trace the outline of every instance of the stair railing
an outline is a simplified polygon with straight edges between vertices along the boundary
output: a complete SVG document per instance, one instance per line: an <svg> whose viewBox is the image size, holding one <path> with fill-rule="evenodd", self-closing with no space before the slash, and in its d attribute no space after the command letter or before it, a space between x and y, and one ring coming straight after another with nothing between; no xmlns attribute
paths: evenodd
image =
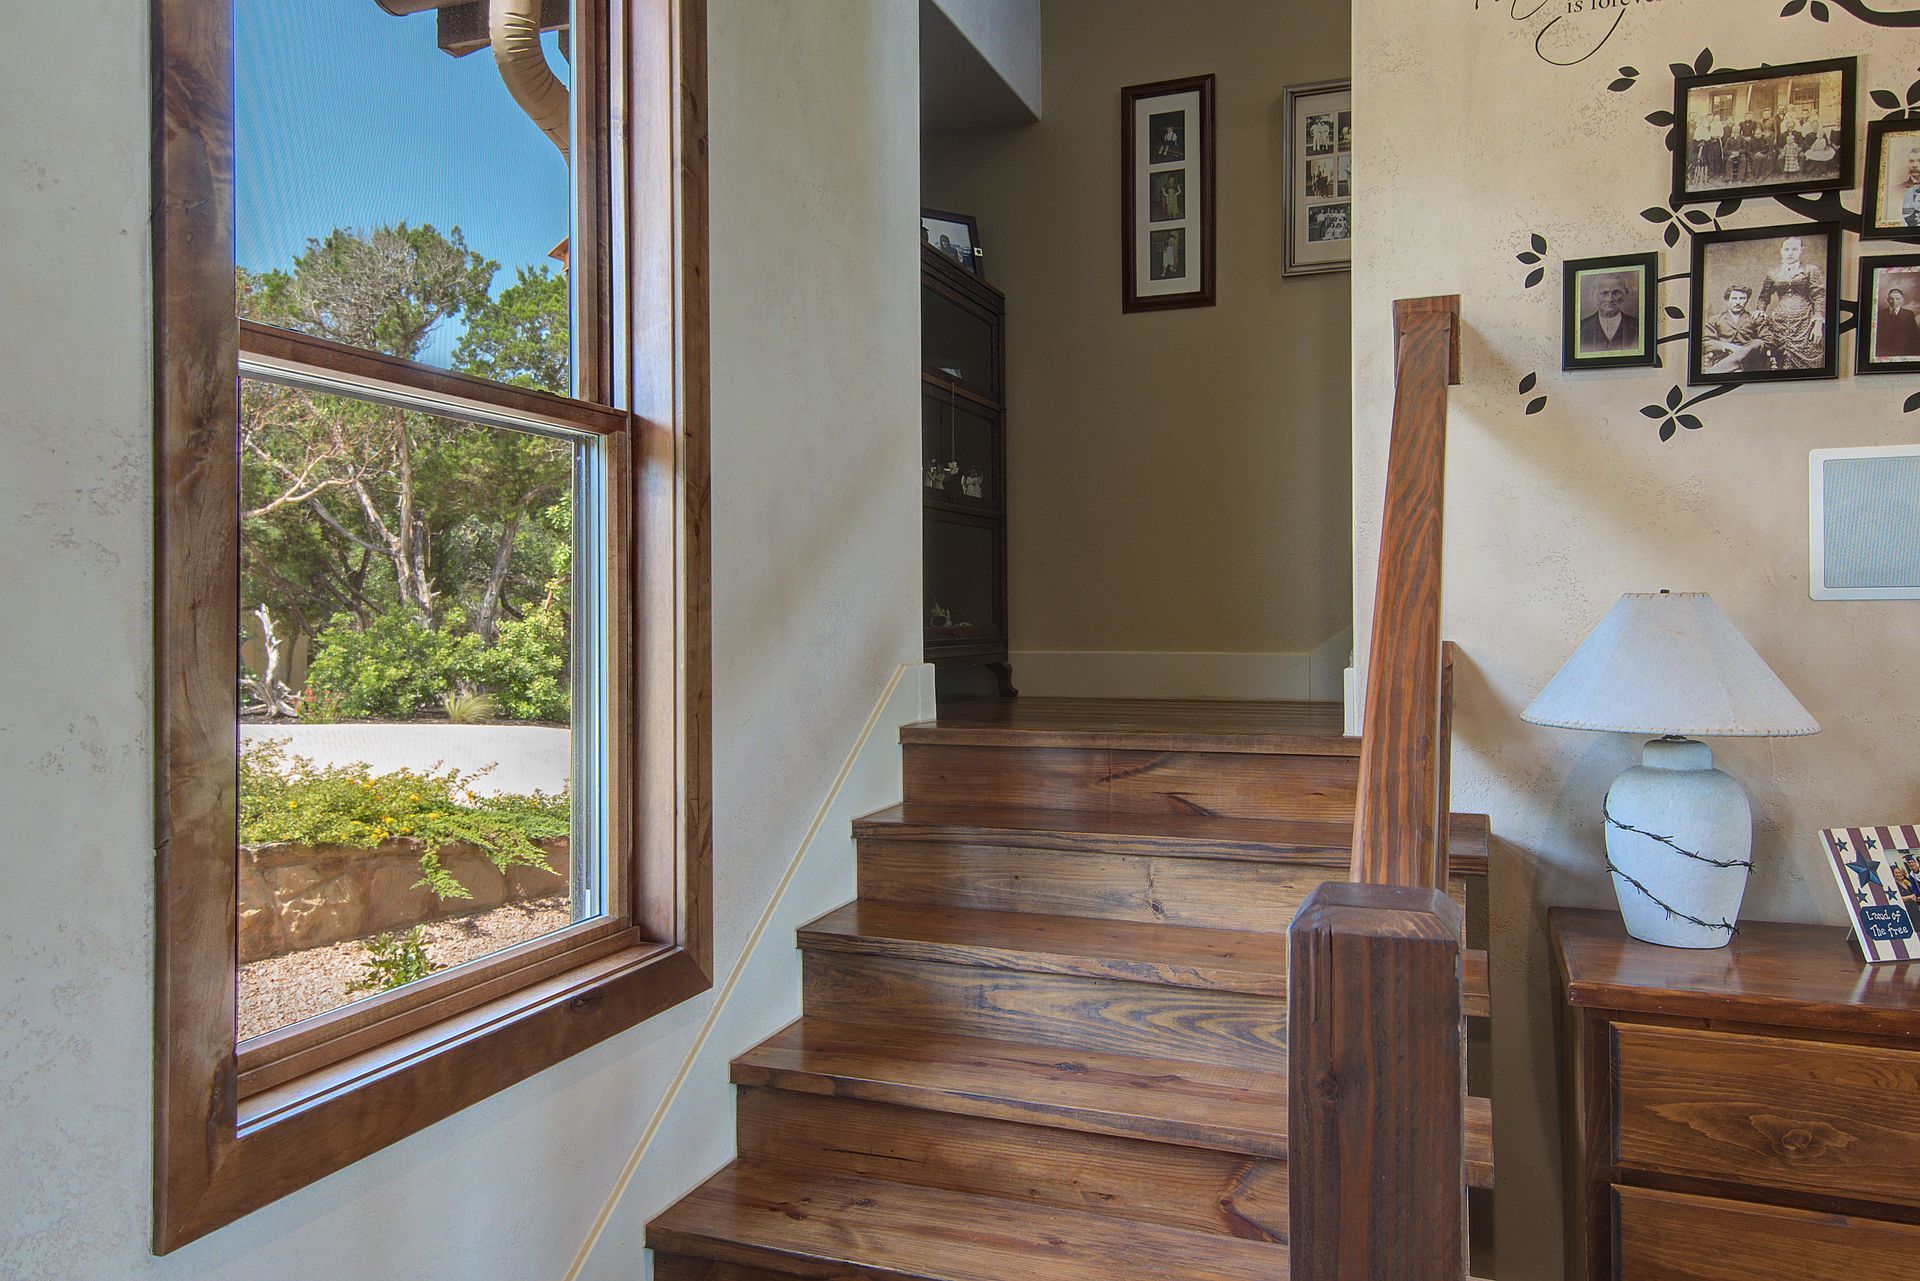
<svg viewBox="0 0 1920 1281"><path fill-rule="evenodd" d="M1363 723L1350 882L1325 883L1309 897L1289 929L1289 1163L1291 1281L1460 1281L1465 1276L1464 1049L1462 1022L1463 923L1460 908L1446 893L1452 651L1440 638L1441 562L1447 387L1459 383L1459 298L1437 297L1395 302L1396 388Z"/></svg>

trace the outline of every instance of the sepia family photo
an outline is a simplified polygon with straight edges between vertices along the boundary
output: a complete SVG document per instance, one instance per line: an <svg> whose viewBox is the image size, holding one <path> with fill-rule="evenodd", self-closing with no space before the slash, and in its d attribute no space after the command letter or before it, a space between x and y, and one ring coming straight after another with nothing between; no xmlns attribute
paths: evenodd
<svg viewBox="0 0 1920 1281"><path fill-rule="evenodd" d="M1856 373L1920 373L1920 285L1920 253L1896 256L1862 259L1860 277L1861 312Z"/></svg>
<svg viewBox="0 0 1920 1281"><path fill-rule="evenodd" d="M1674 204L1794 192L1839 189L1852 185L1854 170L1853 58L1752 71L1734 71L1678 78L1675 113L1681 144L1675 151Z"/></svg>
<svg viewBox="0 0 1920 1281"><path fill-rule="evenodd" d="M1209 75L1124 87L1121 92L1122 309L1128 311L1211 305L1213 301L1214 79Z"/></svg>
<svg viewBox="0 0 1920 1281"><path fill-rule="evenodd" d="M1351 263L1354 129L1350 82L1337 81L1287 87L1283 102L1283 171L1286 175L1288 214L1283 274L1292 275L1348 269Z"/></svg>
<svg viewBox="0 0 1920 1281"><path fill-rule="evenodd" d="M1866 238L1920 237L1920 118L1876 121L1869 125L1867 140L1868 166L1862 236Z"/></svg>
<svg viewBox="0 0 1920 1281"><path fill-rule="evenodd" d="M1837 377L1838 296L1835 285L1839 267L1841 230L1838 224L1816 223L1700 233L1693 239L1692 314L1696 319L1689 379L1695 383L1755 382Z"/></svg>
<svg viewBox="0 0 1920 1281"><path fill-rule="evenodd" d="M1646 366L1659 364L1655 312L1658 284L1658 259L1653 253L1584 259L1566 263L1563 276L1563 370L1574 370Z"/></svg>

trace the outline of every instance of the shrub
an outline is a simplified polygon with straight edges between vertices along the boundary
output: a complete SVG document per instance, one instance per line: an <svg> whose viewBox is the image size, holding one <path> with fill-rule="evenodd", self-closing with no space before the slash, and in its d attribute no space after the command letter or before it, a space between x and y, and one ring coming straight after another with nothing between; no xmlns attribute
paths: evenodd
<svg viewBox="0 0 1920 1281"><path fill-rule="evenodd" d="M569 712L568 641L565 617L558 605L550 602L532 610L522 619L504 621L497 627L495 644L480 651L474 667L478 683L498 700L501 709L510 719L566 722Z"/></svg>
<svg viewBox="0 0 1920 1281"><path fill-rule="evenodd" d="M470 787L485 771L462 774L452 769L374 773L363 763L320 767L304 757L287 757L284 740L269 739L248 746L241 752L239 783L239 842L250 845L282 841L370 850L395 837L410 837L420 843L421 883L442 899L472 896L440 863L439 851L450 843L476 846L503 872L513 865L547 867L545 855L533 842L570 834L570 797L566 794L477 796Z"/></svg>
<svg viewBox="0 0 1920 1281"><path fill-rule="evenodd" d="M416 926L404 935L381 933L363 944L368 954L367 969L363 977L345 984L348 995L364 991L384 991L399 987L425 977L441 968L426 952L424 928Z"/></svg>
<svg viewBox="0 0 1920 1281"><path fill-rule="evenodd" d="M466 630L464 615L452 609L439 628L427 628L402 612L378 615L363 630L350 615L336 615L315 639L315 653L307 673L307 682L318 698L335 697L340 716L407 718L434 704L472 674L477 657L485 648L480 637Z"/></svg>
<svg viewBox="0 0 1920 1281"><path fill-rule="evenodd" d="M496 718L499 710L495 700L486 693L464 688L441 696L441 703L451 724L470 724L487 722Z"/></svg>

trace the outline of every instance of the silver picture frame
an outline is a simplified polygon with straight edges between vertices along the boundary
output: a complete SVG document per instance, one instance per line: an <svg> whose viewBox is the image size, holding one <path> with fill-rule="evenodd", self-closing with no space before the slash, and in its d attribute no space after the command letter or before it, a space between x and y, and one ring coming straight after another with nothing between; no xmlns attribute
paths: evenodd
<svg viewBox="0 0 1920 1281"><path fill-rule="evenodd" d="M1303 276L1351 270L1353 228L1353 120L1351 80L1338 79L1287 86L1283 91L1282 148L1284 248L1283 271L1284 276Z"/></svg>

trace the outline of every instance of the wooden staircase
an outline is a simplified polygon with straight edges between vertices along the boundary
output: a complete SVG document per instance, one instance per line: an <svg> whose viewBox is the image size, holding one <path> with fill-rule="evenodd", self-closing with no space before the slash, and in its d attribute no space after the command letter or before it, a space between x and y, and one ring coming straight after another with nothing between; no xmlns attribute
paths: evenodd
<svg viewBox="0 0 1920 1281"><path fill-rule="evenodd" d="M1360 743L1339 733L1339 710L1324 705L1021 699L946 705L938 721L904 728L904 803L858 821L859 899L802 929L805 1017L732 1064L738 1092L738 1160L650 1224L659 1281L764 1281L785 1278L1275 1281L1288 1275L1288 922L1317 885L1349 876ZM1485 820L1453 815L1446 840L1451 894L1487 867ZM1491 1186L1491 1124L1486 1100L1467 1100L1464 1131L1467 1182ZM1485 957L1466 955L1464 1011L1487 1014Z"/></svg>

